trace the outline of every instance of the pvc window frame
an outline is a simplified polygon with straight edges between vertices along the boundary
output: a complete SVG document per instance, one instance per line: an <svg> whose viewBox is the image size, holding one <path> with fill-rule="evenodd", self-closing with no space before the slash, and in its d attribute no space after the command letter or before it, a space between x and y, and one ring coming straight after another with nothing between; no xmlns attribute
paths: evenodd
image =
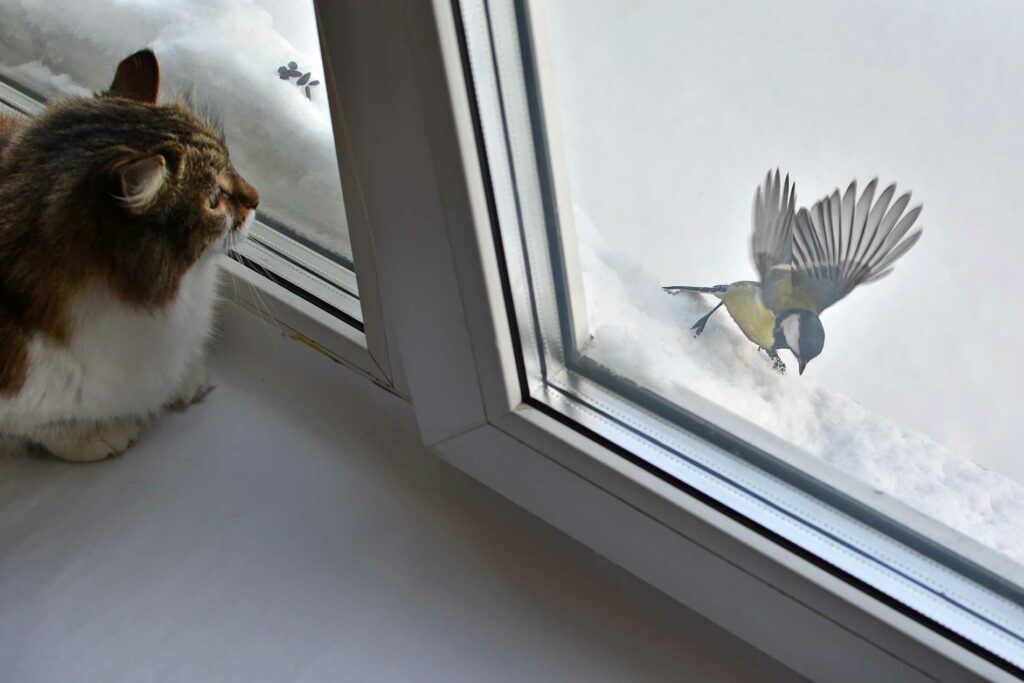
<svg viewBox="0 0 1024 683"><path fill-rule="evenodd" d="M1018 667L1024 662L1024 618L1021 568L1000 555L743 420L693 392L670 402L588 357L588 332L567 178L560 155L562 148L546 41L545 0L460 0L475 100L503 245L525 361L523 383L534 406L557 411L593 434L611 441L639 464L737 512L779 538L899 604L936 627Z"/></svg>
<svg viewBox="0 0 1024 683"><path fill-rule="evenodd" d="M312 273L286 256L280 246L273 244L274 227L265 227L266 240L252 239L224 266L233 285L224 291L233 301L319 352L365 376L379 386L404 398L409 396L400 362L389 346L389 333L380 293L376 254L357 173L352 163L351 146L341 112L326 43L334 38L326 33L318 17L318 30L323 61L344 205L354 263L347 273ZM355 293L344 285L355 282ZM347 269L339 265L336 270Z"/></svg>
<svg viewBox="0 0 1024 683"><path fill-rule="evenodd" d="M842 576L706 498L680 489L628 458L622 448L529 399L534 387L523 379L517 356L518 329L510 321L511 300L503 284L506 266L496 240L494 207L489 201L460 42L458 11L449 0L376 0L316 0L337 117L364 204L392 352L402 367L424 442L446 460L812 680L1015 680L1016 673L911 617L884 596Z"/></svg>

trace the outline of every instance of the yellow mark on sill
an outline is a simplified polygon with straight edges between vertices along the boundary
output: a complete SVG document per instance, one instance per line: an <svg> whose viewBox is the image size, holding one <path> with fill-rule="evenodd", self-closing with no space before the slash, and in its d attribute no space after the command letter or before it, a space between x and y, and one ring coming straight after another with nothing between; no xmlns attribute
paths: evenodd
<svg viewBox="0 0 1024 683"><path fill-rule="evenodd" d="M322 346L310 338L293 330L289 330L288 337L297 341L303 344L334 362L347 368L355 371L367 378L377 386L408 402L408 397L404 396L396 391L394 387L363 369L355 365L345 361Z"/></svg>
<svg viewBox="0 0 1024 683"><path fill-rule="evenodd" d="M323 355L335 362L344 365L340 359L334 354L313 340L298 332L293 331L291 336L294 339Z"/></svg>

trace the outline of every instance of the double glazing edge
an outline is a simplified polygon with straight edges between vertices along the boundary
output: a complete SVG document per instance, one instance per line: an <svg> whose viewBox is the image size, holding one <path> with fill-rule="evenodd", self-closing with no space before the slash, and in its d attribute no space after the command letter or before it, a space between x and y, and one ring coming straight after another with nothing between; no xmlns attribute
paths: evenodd
<svg viewBox="0 0 1024 683"><path fill-rule="evenodd" d="M462 0L456 3L472 79L471 87L482 137L518 330L523 349L523 378L529 401L568 416L583 429L618 446L641 466L724 508L767 535L976 652L1016 674L1024 667L1024 596L1018 583L1005 579L1021 573L987 549L889 500L883 513L864 502L872 497L867 487L837 474L792 446L725 412L696 395L683 406L670 403L578 353L581 307L574 299L573 259L566 256L566 216L557 206L567 201L556 181L558 142L545 125L544 96L529 15L538 5L521 0Z"/></svg>
<svg viewBox="0 0 1024 683"><path fill-rule="evenodd" d="M354 262L340 254L334 253L322 246L303 236L301 232L267 215L261 215L257 217L263 229L252 234L256 239L289 258L299 262L306 268L318 276L332 283L358 299L359 294Z"/></svg>
<svg viewBox="0 0 1024 683"><path fill-rule="evenodd" d="M334 279L335 270L342 270L341 266L326 273L322 262L306 253L300 245L289 244L289 238L258 220L254 225L249 240L235 248L234 258L279 285L283 286L346 323L362 331L363 327L362 312L358 295ZM354 288L354 275L350 275L340 282L351 279Z"/></svg>
<svg viewBox="0 0 1024 683"><path fill-rule="evenodd" d="M27 92L1 76L0 77L0 103L20 114L31 115L35 114L42 110L45 105L43 100Z"/></svg>

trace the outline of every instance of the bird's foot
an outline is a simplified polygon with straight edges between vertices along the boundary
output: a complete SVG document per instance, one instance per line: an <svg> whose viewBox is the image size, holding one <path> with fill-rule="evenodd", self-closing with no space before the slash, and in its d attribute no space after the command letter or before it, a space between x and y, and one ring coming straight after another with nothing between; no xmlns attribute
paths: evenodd
<svg viewBox="0 0 1024 683"><path fill-rule="evenodd" d="M699 320L692 326L691 325L691 329L694 333L694 338L700 336L704 330L707 322L707 318L703 318Z"/></svg>
<svg viewBox="0 0 1024 683"><path fill-rule="evenodd" d="M776 350L758 346L759 351L764 351L772 362L773 368L781 374L785 374L787 367L783 360Z"/></svg>

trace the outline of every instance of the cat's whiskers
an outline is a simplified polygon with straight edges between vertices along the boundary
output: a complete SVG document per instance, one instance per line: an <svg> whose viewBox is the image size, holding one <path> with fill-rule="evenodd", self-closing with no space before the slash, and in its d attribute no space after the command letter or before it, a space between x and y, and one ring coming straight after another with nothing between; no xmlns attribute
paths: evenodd
<svg viewBox="0 0 1024 683"><path fill-rule="evenodd" d="M263 321L265 329L271 332L273 337L281 331L271 322L276 319L257 288L252 282L246 281L245 283L249 288L252 295L252 299L258 312L258 317ZM251 260L246 259L248 266L273 282L275 278L271 272L261 265Z"/></svg>
<svg viewBox="0 0 1024 683"><path fill-rule="evenodd" d="M237 278L233 274L228 276L233 290L233 292L235 301L241 301L238 286ZM227 257L230 258L230 255Z"/></svg>

